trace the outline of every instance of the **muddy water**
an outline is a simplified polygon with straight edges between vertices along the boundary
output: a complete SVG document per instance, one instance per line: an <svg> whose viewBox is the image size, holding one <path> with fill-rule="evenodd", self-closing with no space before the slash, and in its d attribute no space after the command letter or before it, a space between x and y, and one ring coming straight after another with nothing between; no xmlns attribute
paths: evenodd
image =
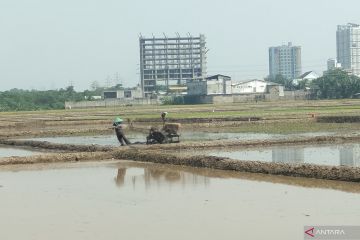
<svg viewBox="0 0 360 240"><path fill-rule="evenodd" d="M6 157L17 156L21 157L25 156L29 156L37 154L38 152L27 150L22 149L18 148L14 148L5 146L0 146L0 157Z"/></svg>
<svg viewBox="0 0 360 240"><path fill-rule="evenodd" d="M195 131L189 132L185 131L181 133L181 141L219 140L226 139L234 140L238 139L243 140L261 140L280 139L287 138L317 136L332 135L332 133L316 133L292 134L287 135L275 134L249 133L212 132L203 132ZM119 145L118 141L115 135L103 135L99 136L80 136L45 138L35 138L31 140L45 141L64 144L64 143L75 144L87 144L110 145L115 146ZM128 132L126 137L132 142L146 142L146 134L142 133Z"/></svg>
<svg viewBox="0 0 360 240"><path fill-rule="evenodd" d="M282 137L277 135L259 134L255 134L233 133L220 133L198 132L193 133L191 132L185 132L181 134L181 141L206 140L232 139L245 139L249 140L264 139L270 139L278 138ZM78 136L66 137L44 138L35 138L32 140L45 141L56 143L82 144L84 144L113 145L111 146L119 145L118 141L115 135L105 135L101 136ZM136 133L128 133L127 138L132 142L146 142L146 134Z"/></svg>
<svg viewBox="0 0 360 240"><path fill-rule="evenodd" d="M287 239L303 239L303 225L358 225L360 217L360 195L359 184L349 184L348 189L359 189L354 193L320 188L325 182L332 186L348 184L321 180L309 180L298 178L284 178L244 174L203 169L175 167L151 164L137 164L130 162L123 163L55 165L47 169L42 165L25 167L7 168L0 171L1 226L0 239L34 239L38 240L59 239L146 239L150 240L187 239ZM288 181L291 185L280 183Z"/></svg>
<svg viewBox="0 0 360 240"><path fill-rule="evenodd" d="M322 165L340 166L340 165L360 167L360 144L345 144L341 145L313 146L314 147L306 146L298 146L276 147L258 149L234 150L217 150L206 152L210 155L215 156L228 157L232 159L245 160L252 160L269 162L292 163L308 163Z"/></svg>

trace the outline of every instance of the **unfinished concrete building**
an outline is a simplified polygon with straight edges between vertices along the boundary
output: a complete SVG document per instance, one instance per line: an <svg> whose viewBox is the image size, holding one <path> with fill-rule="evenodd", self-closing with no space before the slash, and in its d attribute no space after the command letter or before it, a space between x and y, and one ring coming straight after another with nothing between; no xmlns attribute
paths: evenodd
<svg viewBox="0 0 360 240"><path fill-rule="evenodd" d="M141 84L144 96L147 97L159 91L170 92L172 87L185 86L187 82L196 79L203 79L206 75L206 44L204 35L199 35L197 38L190 35L183 37L180 36L169 38L165 36L161 38L153 37L151 38L139 37L140 49L140 66Z"/></svg>

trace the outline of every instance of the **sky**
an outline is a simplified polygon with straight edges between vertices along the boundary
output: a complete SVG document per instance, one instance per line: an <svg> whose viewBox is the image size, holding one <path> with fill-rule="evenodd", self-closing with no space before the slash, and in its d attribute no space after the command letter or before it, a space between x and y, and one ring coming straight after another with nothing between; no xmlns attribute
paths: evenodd
<svg viewBox="0 0 360 240"><path fill-rule="evenodd" d="M188 33L194 35L205 34L208 50L208 75L220 73L231 76L233 80L262 79L268 75L268 47L291 43L302 47L302 58L303 72L314 70L319 73L326 69L326 59L336 57L336 26L350 22L360 23L360 0L331 1L327 0L225 0L219 1L207 0L49 0L0 0L0 92L14 88L47 90L63 88L72 84L76 90L88 89L95 80L101 85L120 83L127 87L135 86L140 82L139 67L139 35L148 36L164 36L174 36L177 32L184 36Z"/></svg>

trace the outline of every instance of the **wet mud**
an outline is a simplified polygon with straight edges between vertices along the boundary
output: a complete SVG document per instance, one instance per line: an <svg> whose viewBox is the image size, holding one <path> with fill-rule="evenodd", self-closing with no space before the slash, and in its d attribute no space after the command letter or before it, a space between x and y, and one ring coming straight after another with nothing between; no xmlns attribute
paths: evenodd
<svg viewBox="0 0 360 240"><path fill-rule="evenodd" d="M41 127L40 129L32 128L31 130L27 129L17 129L15 130L7 129L4 131L0 131L0 138L19 138L19 137L23 138L24 136L28 137L49 136L58 136L81 135L91 135L104 134L112 132L111 130L104 126L96 126L86 127L82 126L81 128L59 129L54 128L48 129L43 128Z"/></svg>
<svg viewBox="0 0 360 240"><path fill-rule="evenodd" d="M183 166L151 163L149 166L149 163L128 161L122 161L119 163L113 163L114 166L120 165L124 165L129 168L145 168L152 169L157 172L160 172L164 175L170 175L171 173L182 172L190 173L196 175L207 177L215 178L226 179L232 178L260 182L268 182L276 184L282 184L301 187L310 188L329 189L341 191L346 192L356 193L360 193L360 184L353 182L349 182L328 180L308 178L304 178L298 177L296 178L287 176L275 175L252 173L241 172L235 171L229 171L216 169L204 168L196 168L187 166Z"/></svg>
<svg viewBox="0 0 360 240"><path fill-rule="evenodd" d="M154 150L127 148L123 148L112 151L106 150L107 151L96 152L94 148L89 152L65 153L44 154L40 155L24 157L16 157L0 158L0 165L30 164L37 163L69 162L78 161L100 160L107 159L123 159L143 162L147 162L185 166L201 168L206 168L244 172L300 177L355 182L360 182L360 168L341 166L326 166L307 164L274 163L254 161L243 161L233 160L223 157L207 156L201 155L191 156L182 156L166 153Z"/></svg>
<svg viewBox="0 0 360 240"><path fill-rule="evenodd" d="M328 144L337 144L346 143L359 142L360 136L356 135L354 136L324 136L308 137L304 137L289 139L252 140L216 140L212 141L190 142L183 142L176 144L161 145L157 145L151 146L151 149L174 150L187 149L200 149L223 148L235 148L233 147L242 148L260 147L277 146L292 146L301 145Z"/></svg>
<svg viewBox="0 0 360 240"><path fill-rule="evenodd" d="M327 136L305 137L285 139L272 139L250 140L234 140L230 139L206 141L193 141L168 144L148 145L144 145L143 142L137 142L131 145L131 148L149 149L156 150L204 149L219 148L247 148L256 147L279 146L288 146L322 144L336 144L356 142L360 141L360 135L353 136ZM103 146L92 144L93 145L70 144L53 143L45 141L25 140L20 140L0 139L0 144L12 146L25 146L42 149L49 149L65 151L91 152L100 151L111 151L115 148L112 146Z"/></svg>
<svg viewBox="0 0 360 240"><path fill-rule="evenodd" d="M93 160L99 161L107 159L111 159L112 155L110 153L98 152L80 152L76 153L59 153L43 154L31 156L21 157L10 157L0 158L0 166L4 166L24 164L47 163L55 163L68 162L91 161L95 161Z"/></svg>
<svg viewBox="0 0 360 240"><path fill-rule="evenodd" d="M360 123L360 116L321 116L316 118L316 121L322 123Z"/></svg>
<svg viewBox="0 0 360 240"><path fill-rule="evenodd" d="M111 147L95 145L86 145L64 144L60 144L52 143L44 141L21 140L16 140L0 139L0 144L12 146L16 146L31 147L37 149L42 149L57 150L61 151L78 152L108 152L113 150L113 148Z"/></svg>
<svg viewBox="0 0 360 240"><path fill-rule="evenodd" d="M239 122L259 121L263 119L259 117L254 117L248 116L250 117L225 117L201 118L172 118L167 120L167 122L176 123L191 123L189 124L197 123L201 123L222 122L234 122L241 121ZM162 120L158 118L150 118L146 119L136 119L131 122L138 123L162 123Z"/></svg>
<svg viewBox="0 0 360 240"><path fill-rule="evenodd" d="M323 179L356 182L360 182L360 168L341 166L322 166L307 164L274 163L253 161L243 161L233 160L224 157L206 156L196 156L181 154L176 154L173 150L202 149L240 147L246 148L253 147L279 145L283 146L290 145L304 145L324 143L339 143L359 140L360 136L347 137L337 136L323 136L321 137L315 137L296 139L290 139L243 141L234 141L230 140L199 142L190 142L177 144L157 145L134 145L119 148L106 146L91 145L58 144L46 142L26 140L16 140L0 139L0 144L12 146L17 146L30 147L36 149L45 149L53 151L70 152L74 153L41 154L36 156L22 157L13 157L0 159L0 165L19 164L43 163L60 162L68 162L84 160L123 159L136 161L196 167L254 173Z"/></svg>
<svg viewBox="0 0 360 240"><path fill-rule="evenodd" d="M306 164L297 164L275 163L252 161L238 161L227 158L210 156L204 156L200 155L196 156L181 156L163 153L159 153L158 151L149 151L130 150L126 151L114 151L113 156L118 159L125 159L137 161L158 163L165 164L169 164L186 166L227 170L255 173L300 177L334 180L357 182L360 182L360 168L341 166L325 166Z"/></svg>

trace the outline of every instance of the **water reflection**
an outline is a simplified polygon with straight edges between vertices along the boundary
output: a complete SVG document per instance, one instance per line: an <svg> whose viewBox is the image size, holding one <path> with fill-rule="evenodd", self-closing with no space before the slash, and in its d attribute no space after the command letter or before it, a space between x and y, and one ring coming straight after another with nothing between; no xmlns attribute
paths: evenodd
<svg viewBox="0 0 360 240"><path fill-rule="evenodd" d="M276 163L292 163L297 164L304 163L304 149L302 148L280 148L272 150L272 161Z"/></svg>
<svg viewBox="0 0 360 240"><path fill-rule="evenodd" d="M116 178L119 176L121 184L116 186L124 188L126 187L150 189L168 187L174 186L184 188L189 188L193 186L198 187L210 187L210 182L215 185L218 184L221 179L236 179L249 181L266 182L278 184L283 184L295 186L299 186L309 188L316 188L331 189L356 193L360 193L360 184L351 182L333 181L318 179L296 177L280 176L239 172L233 171L218 170L206 168L195 168L171 165L153 164L134 162L128 161L130 162L122 162L115 165L118 169Z"/></svg>
<svg viewBox="0 0 360 240"><path fill-rule="evenodd" d="M126 168L124 167L118 168L117 173L115 180L116 185L121 188L127 183L131 182L133 189L140 185L144 185L147 190L153 186L157 186L165 184L170 186L174 184L185 186L190 185L201 185L207 187L210 183L210 178L189 172L180 171L176 169L174 169L156 166L147 166L142 168L132 167Z"/></svg>
<svg viewBox="0 0 360 240"><path fill-rule="evenodd" d="M340 149L340 165L351 166L360 167L360 148L356 148L352 146L347 146Z"/></svg>
<svg viewBox="0 0 360 240"><path fill-rule="evenodd" d="M360 166L360 150L359 145L349 145L345 146L339 147L334 146L334 147L329 146L316 148L306 147L279 148L273 149L272 152L272 162L279 163L287 163L298 164L307 162L308 163L319 163L317 164L327 163L330 165L332 165L358 167Z"/></svg>
<svg viewBox="0 0 360 240"><path fill-rule="evenodd" d="M119 168L118 171L117 175L115 179L116 185L119 187L123 186L125 182L126 168Z"/></svg>
<svg viewBox="0 0 360 240"><path fill-rule="evenodd" d="M226 157L237 160L252 161L258 161L280 163L300 164L304 163L313 164L333 166L341 166L360 167L360 144L344 144L340 145L328 145L306 146L273 147L270 147L258 149L253 148L236 150L227 150L221 149L216 151L212 151L208 154L215 156Z"/></svg>

